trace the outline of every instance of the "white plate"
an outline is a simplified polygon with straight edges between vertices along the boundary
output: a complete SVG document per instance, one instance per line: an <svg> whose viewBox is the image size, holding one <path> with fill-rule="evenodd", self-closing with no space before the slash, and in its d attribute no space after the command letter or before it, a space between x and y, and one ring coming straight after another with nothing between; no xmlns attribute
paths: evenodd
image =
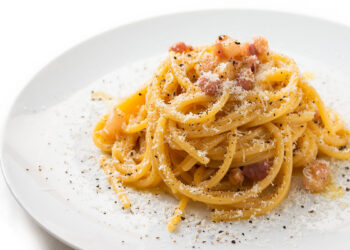
<svg viewBox="0 0 350 250"><path fill-rule="evenodd" d="M168 248L199 247L207 248L218 247L225 248L232 245L231 240L235 239L242 250L259 245L267 249L308 249L313 248L328 249L338 243L337 248L349 249L350 218L348 209L337 209L333 203L329 207L318 204L319 208L329 211L330 221L320 215L321 224L328 224L324 230L309 229L303 226L286 231L282 229L282 225L293 226L293 221L309 217L302 215L304 210L288 212L288 204L292 204L291 198L281 205L286 209L281 212L282 220L267 230L262 230L262 219L258 219L251 224L247 222L239 222L241 231L227 224L194 226L195 218L187 227L183 226L174 234L168 233L164 224L168 211L161 211L148 220L142 220L142 215L137 228L137 221L128 223L124 218L131 218L117 206L111 208L111 200L116 199L112 191L102 188L95 201L89 197L84 198L85 192L95 190L96 182L91 181L92 177L87 178L74 187L76 170L81 171L84 163L75 158L70 162L64 162L65 157L72 152L86 150L86 144L91 144L90 135L86 135L87 140L81 141L81 137L70 138L70 148L63 148L69 134L68 123L60 125L61 119L78 105L72 105L75 93L110 72L135 61L164 53L172 42L183 40L192 44L201 44L211 42L220 34L228 34L243 41L257 35L264 35L271 43L272 50L284 52L302 62L305 68L319 72L322 78L330 81L325 85L320 84L321 94L332 96L326 103L341 109L342 113L350 117L350 100L347 94L350 89L349 85L345 85L345 80L350 68L349 28L329 21L285 13L247 10L215 10L178 14L154 18L123 26L93 38L70 50L55 60L38 73L20 94L12 108L5 127L2 144L2 158L3 172L11 190L18 201L36 221L51 233L73 247L88 249L115 249L121 247L132 249ZM214 235L199 235L200 240L196 242L196 231L200 228L210 231L221 226L230 233L227 237L224 232L220 243L216 241L218 232ZM305 205L312 209L323 198L318 197L316 202L310 198ZM76 117L77 123L71 122L71 127L78 131L82 122L78 122L81 117ZM317 225L317 215L309 219L313 225ZM153 198L152 202L161 203L164 197ZM105 205L108 210L108 217L100 211ZM96 163L96 170L90 170L89 174L97 174L99 170ZM167 204L174 205L176 201L168 199ZM71 173L64 173L68 164ZM69 98L71 106L63 105ZM52 112L56 112L57 120L52 118ZM188 213L194 213L196 209L190 208ZM157 217L161 218L159 223L153 221ZM345 195L342 201L350 199ZM241 232L245 232L247 236L242 237ZM93 124L95 120L85 122ZM90 96L86 95L85 103Z"/></svg>

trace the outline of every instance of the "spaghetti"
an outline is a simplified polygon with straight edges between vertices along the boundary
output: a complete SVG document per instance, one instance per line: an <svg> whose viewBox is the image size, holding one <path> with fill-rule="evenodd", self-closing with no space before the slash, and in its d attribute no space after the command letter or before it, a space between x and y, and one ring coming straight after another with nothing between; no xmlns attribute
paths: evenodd
<svg viewBox="0 0 350 250"><path fill-rule="evenodd" d="M323 191L329 180L329 165L325 162L316 159L320 155L325 155L339 159L350 159L350 152L347 148L350 132L344 128L344 123L338 114L326 107L317 92L303 77L294 61L286 56L270 51L267 42L264 38L255 38L252 43L241 43L227 36L220 36L215 43L205 46L192 47L180 42L170 48L168 58L162 62L150 81L138 91L114 107L112 111L100 119L94 129L93 136L94 143L107 155L101 156L101 165L126 210L131 205L124 191L124 186L131 186L140 189L159 187L178 199L179 203L168 225L169 231L173 231L179 222L189 200L205 203L211 209L213 221L244 219L265 214L281 203L288 193L294 168L304 167L304 181L306 188L313 192Z"/></svg>

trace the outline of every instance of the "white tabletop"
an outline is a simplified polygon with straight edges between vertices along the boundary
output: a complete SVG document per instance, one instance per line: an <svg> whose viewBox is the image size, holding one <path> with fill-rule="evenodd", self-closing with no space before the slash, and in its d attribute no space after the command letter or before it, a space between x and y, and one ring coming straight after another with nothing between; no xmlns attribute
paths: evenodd
<svg viewBox="0 0 350 250"><path fill-rule="evenodd" d="M305 14L324 18L350 25L349 2L338 0L327 1L319 0L251 0L214 0L175 0L171 1L159 0L142 0L138 1L132 0L123 1L113 0L109 1L69 0L52 1L42 0L23 1L19 0L13 0L0 3L0 129L2 127L11 104L22 88L43 66L69 48L90 37L125 23L153 16L182 11L216 8L246 8L278 10ZM3 179L0 175L0 249L26 249L30 250L53 249L71 249L51 236L37 225L18 204L12 196Z"/></svg>

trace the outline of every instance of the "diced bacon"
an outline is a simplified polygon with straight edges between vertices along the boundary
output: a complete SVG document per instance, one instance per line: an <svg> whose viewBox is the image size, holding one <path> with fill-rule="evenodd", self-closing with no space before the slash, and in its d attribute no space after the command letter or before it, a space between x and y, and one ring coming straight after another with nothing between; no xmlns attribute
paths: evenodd
<svg viewBox="0 0 350 250"><path fill-rule="evenodd" d="M209 77L205 75L199 77L196 83L200 88L202 91L209 95L214 95L218 92L220 83L221 82L220 79L212 79Z"/></svg>
<svg viewBox="0 0 350 250"><path fill-rule="evenodd" d="M228 177L230 182L234 185L241 185L243 183L244 179L243 171L239 168L234 168L230 170Z"/></svg>
<svg viewBox="0 0 350 250"><path fill-rule="evenodd" d="M172 51L179 53L182 53L188 51L192 51L193 49L194 48L190 45L187 45L183 42L181 41L171 46L169 50Z"/></svg>
<svg viewBox="0 0 350 250"><path fill-rule="evenodd" d="M313 193L321 192L324 191L330 179L330 168L329 166L326 162L322 161L316 160L306 166L303 170L303 181L304 187L308 190Z"/></svg>
<svg viewBox="0 0 350 250"><path fill-rule="evenodd" d="M221 58L223 58L227 56L224 53L224 47L222 43L221 42L217 42L214 46L214 51L215 55Z"/></svg>
<svg viewBox="0 0 350 250"><path fill-rule="evenodd" d="M237 83L237 85L241 87L245 90L250 90L252 87L254 80L254 75L251 69L249 68L242 68L238 75L236 79Z"/></svg>
<svg viewBox="0 0 350 250"><path fill-rule="evenodd" d="M257 55L258 53L258 52L255 45L253 44L249 44L249 51L250 55Z"/></svg>
<svg viewBox="0 0 350 250"><path fill-rule="evenodd" d="M253 41L254 46L257 53L254 55L258 55L265 54L267 53L269 49L267 40L265 38L261 37L256 37L258 38L254 38Z"/></svg>
<svg viewBox="0 0 350 250"><path fill-rule="evenodd" d="M240 58L244 56L248 55L248 50L246 44L242 44L238 41L231 38L232 37L222 35L221 37L220 35L217 41L214 45L214 52L216 56L223 58L227 58L231 59Z"/></svg>
<svg viewBox="0 0 350 250"><path fill-rule="evenodd" d="M237 85L241 87L245 90L250 90L252 85L252 81L248 79L244 78L238 78L237 81Z"/></svg>
<svg viewBox="0 0 350 250"><path fill-rule="evenodd" d="M253 181L260 181L264 179L268 174L270 170L271 166L271 162L268 160L267 160L260 162L256 163L246 166L243 167L243 175L249 179Z"/></svg>

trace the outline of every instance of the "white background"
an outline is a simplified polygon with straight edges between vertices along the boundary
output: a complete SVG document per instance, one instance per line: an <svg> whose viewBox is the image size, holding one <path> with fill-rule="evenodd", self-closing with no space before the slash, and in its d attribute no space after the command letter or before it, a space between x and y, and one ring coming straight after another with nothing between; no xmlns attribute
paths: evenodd
<svg viewBox="0 0 350 250"><path fill-rule="evenodd" d="M346 0L285 0L245 0L241 1L237 0L142 0L138 1L132 0L91 1L87 0L62 0L58 1L40 0L23 1L17 0L6 1L0 0L0 128L2 129L6 116L11 104L23 86L44 66L54 58L73 46L95 35L125 23L157 15L161 15L183 11L218 8L246 8L278 10L304 14L320 17L350 25L350 3ZM48 234L37 225L15 201L5 183L4 179L0 175L0 249L26 249L30 250L53 249L71 249Z"/></svg>

